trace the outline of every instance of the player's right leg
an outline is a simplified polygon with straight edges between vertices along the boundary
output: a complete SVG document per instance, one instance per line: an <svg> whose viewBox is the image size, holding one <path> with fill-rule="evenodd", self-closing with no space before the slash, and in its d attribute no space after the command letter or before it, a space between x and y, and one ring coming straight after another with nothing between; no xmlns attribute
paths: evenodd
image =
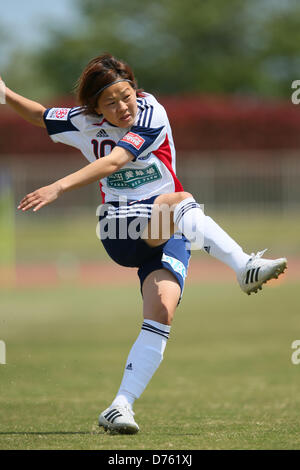
<svg viewBox="0 0 300 470"><path fill-rule="evenodd" d="M183 290L184 282L187 272L190 254L186 247L186 241L184 237L176 240L172 238L163 245L151 248L140 236L136 238L136 234L132 228L140 226L139 235L143 231L151 215L153 201L154 197L147 200L132 202L125 206L115 203L100 215L99 233L104 235L100 238L108 254L119 264L126 266L138 267L138 274L143 295L144 319L139 335L132 347L127 360L121 385L118 393L110 406L99 415L99 425L114 432L131 434L138 432L139 428L135 421L132 406L134 402L142 393L161 362L170 331L170 324L175 310ZM128 236L124 238L121 229L120 220L124 222L128 229ZM111 220L118 222L114 231L114 224L110 225Z"/></svg>
<svg viewBox="0 0 300 470"><path fill-rule="evenodd" d="M152 378L161 363L170 332L172 320L181 295L181 287L173 274L167 269L163 268L152 272L146 277L143 283L143 309L144 321L140 332L128 355L121 384L118 392L110 407L99 415L99 426L116 433L133 434L139 432L139 427L134 418L134 413L132 409L135 400L139 398Z"/></svg>

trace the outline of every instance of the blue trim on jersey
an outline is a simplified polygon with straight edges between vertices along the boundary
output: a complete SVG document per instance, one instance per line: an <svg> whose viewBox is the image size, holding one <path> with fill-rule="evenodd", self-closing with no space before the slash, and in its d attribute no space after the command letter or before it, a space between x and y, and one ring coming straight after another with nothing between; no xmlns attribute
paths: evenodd
<svg viewBox="0 0 300 470"><path fill-rule="evenodd" d="M147 105L146 108L144 112L143 121L141 125L143 126L141 127L146 127L146 123L147 117L149 111L149 107Z"/></svg>
<svg viewBox="0 0 300 470"><path fill-rule="evenodd" d="M83 111L78 111L80 112L74 113L68 117L73 118L83 113Z"/></svg>
<svg viewBox="0 0 300 470"><path fill-rule="evenodd" d="M154 108L151 104L150 106L150 114L148 124L148 126L150 126L153 114Z"/></svg>
<svg viewBox="0 0 300 470"><path fill-rule="evenodd" d="M141 120L144 109L142 106L138 106L139 110L140 108L140 113L139 118L137 124L137 126L140 126L141 122Z"/></svg>
<svg viewBox="0 0 300 470"><path fill-rule="evenodd" d="M147 128L140 126L132 126L129 133L133 133L137 134L144 139L144 142L138 150L133 144L132 144L123 140L126 136L126 134L116 145L124 148L134 155L134 159L131 161L135 161L139 156L142 153L150 146L152 145L159 135L165 126L162 126L158 128Z"/></svg>
<svg viewBox="0 0 300 470"><path fill-rule="evenodd" d="M83 113L84 111L83 107L76 107L78 108L73 108L69 113L69 117L72 118Z"/></svg>
<svg viewBox="0 0 300 470"><path fill-rule="evenodd" d="M49 111L54 108L48 108L44 113L43 117L49 135L53 135L66 132L73 131L78 131L79 133L79 129L75 127L72 123L70 119L70 115L68 115L68 119L66 120L59 119L55 120L51 119L47 120L47 116Z"/></svg>
<svg viewBox="0 0 300 470"><path fill-rule="evenodd" d="M74 112L76 112L80 110L83 110L84 107L82 106L79 106L71 108L70 113L70 114Z"/></svg>
<svg viewBox="0 0 300 470"><path fill-rule="evenodd" d="M137 124L138 126L149 127L150 127L151 122L154 108L153 105L148 104L145 102L140 105L138 105L138 108L141 110ZM143 118L143 122L141 122L142 120Z"/></svg>

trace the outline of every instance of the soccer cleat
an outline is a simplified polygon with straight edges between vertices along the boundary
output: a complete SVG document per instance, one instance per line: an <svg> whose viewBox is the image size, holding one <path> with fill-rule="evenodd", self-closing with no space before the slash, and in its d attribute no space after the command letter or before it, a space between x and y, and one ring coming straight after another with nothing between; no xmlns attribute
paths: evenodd
<svg viewBox="0 0 300 470"><path fill-rule="evenodd" d="M105 431L109 430L109 431L117 433L126 434L134 434L139 431L139 427L135 421L133 417L134 413L129 406L114 405L108 408L99 415L99 426L104 428Z"/></svg>
<svg viewBox="0 0 300 470"><path fill-rule="evenodd" d="M237 276L240 286L243 291L249 295L253 292L257 293L257 291L262 289L262 285L271 279L278 278L278 276L284 272L287 266L287 258L280 258L275 260L263 259L262 256L265 253L266 249L256 254L252 253L250 258L245 267Z"/></svg>

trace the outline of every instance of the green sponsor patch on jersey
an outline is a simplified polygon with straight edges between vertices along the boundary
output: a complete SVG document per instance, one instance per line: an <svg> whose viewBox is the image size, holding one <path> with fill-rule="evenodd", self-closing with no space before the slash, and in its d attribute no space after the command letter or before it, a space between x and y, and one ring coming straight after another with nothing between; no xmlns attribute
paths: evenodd
<svg viewBox="0 0 300 470"><path fill-rule="evenodd" d="M107 182L108 186L112 188L123 189L129 188L134 189L143 185L154 181L163 178L156 164L152 164L144 169L136 169L126 168L116 172L111 175L107 177Z"/></svg>

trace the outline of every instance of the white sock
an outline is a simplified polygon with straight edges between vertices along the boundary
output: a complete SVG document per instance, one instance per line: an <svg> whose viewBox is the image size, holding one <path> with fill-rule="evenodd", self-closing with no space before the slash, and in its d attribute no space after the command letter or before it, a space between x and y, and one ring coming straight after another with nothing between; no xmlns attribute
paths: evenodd
<svg viewBox="0 0 300 470"><path fill-rule="evenodd" d="M128 356L122 381L118 392L111 405L123 405L128 404L131 408L136 398L139 398L162 361L164 352L169 335L171 327L152 320L145 319L143 323L141 331Z"/></svg>
<svg viewBox="0 0 300 470"><path fill-rule="evenodd" d="M203 248L211 255L229 266L237 273L244 268L250 257L248 254L244 253L241 247L217 224L208 216L205 216L201 208L191 196L180 202L176 207L174 211L174 222L187 239L192 242L192 248L197 249Z"/></svg>
<svg viewBox="0 0 300 470"><path fill-rule="evenodd" d="M173 219L175 224L178 228L181 233L192 243L194 249L202 249L204 242L204 214L199 204L195 201L193 197L190 197L185 199L175 206Z"/></svg>
<svg viewBox="0 0 300 470"><path fill-rule="evenodd" d="M204 249L211 255L229 266L237 273L246 267L245 266L250 257L248 254L244 253L242 248L215 222L209 216L205 216L204 223Z"/></svg>

